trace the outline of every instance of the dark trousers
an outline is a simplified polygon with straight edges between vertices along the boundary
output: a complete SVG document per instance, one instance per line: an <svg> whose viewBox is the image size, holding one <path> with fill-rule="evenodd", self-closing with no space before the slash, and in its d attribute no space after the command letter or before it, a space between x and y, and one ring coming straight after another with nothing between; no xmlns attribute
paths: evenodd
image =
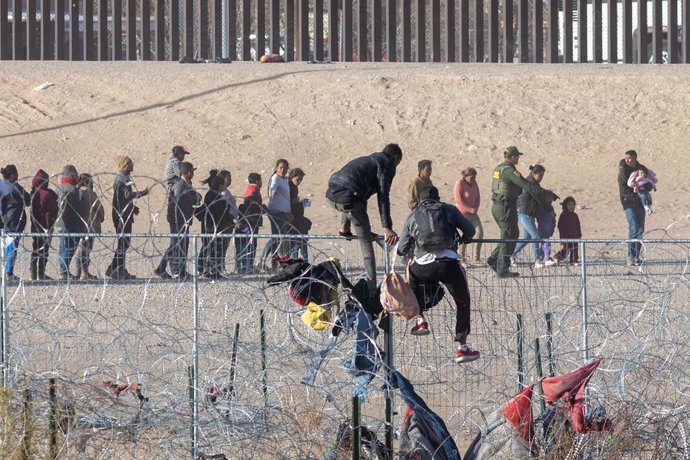
<svg viewBox="0 0 690 460"><path fill-rule="evenodd" d="M217 274L223 272L225 258L224 256L226 248L225 244L226 238L222 238L220 235L215 237L202 237L202 246L198 258L199 273Z"/></svg>
<svg viewBox="0 0 690 460"><path fill-rule="evenodd" d="M570 243L564 242L560 251L557 252L554 256L555 259L559 261L565 260L569 256L569 263L575 263L579 262L578 243Z"/></svg>
<svg viewBox="0 0 690 460"><path fill-rule="evenodd" d="M514 240L518 238L519 234L518 221L516 205L503 202L494 202L492 206L492 214L500 229L500 239L505 240ZM501 274L508 272L511 264L510 257L515 250L516 242L512 241L511 242L499 243L489 257L487 263L496 267L496 273Z"/></svg>
<svg viewBox="0 0 690 460"><path fill-rule="evenodd" d="M414 262L410 265L410 286L415 293L420 305L424 305L424 294L420 288L424 282L435 281L443 284L456 303L456 310L455 341L465 344L467 337L470 332L470 296L464 271L457 259L438 259L430 264L420 265Z"/></svg>
<svg viewBox="0 0 690 460"><path fill-rule="evenodd" d="M132 221L131 220L125 223L119 221L115 223L116 231L118 235L117 238L115 254L109 268L111 272L116 272L121 270L125 270L125 263L126 253L131 244Z"/></svg>
<svg viewBox="0 0 690 460"><path fill-rule="evenodd" d="M42 278L45 274L45 269L47 262L50 248L51 238L51 234L47 234L44 236L32 237L32 251L30 264L31 266L31 273L32 279Z"/></svg>
<svg viewBox="0 0 690 460"><path fill-rule="evenodd" d="M169 223L171 236L169 247L167 248L159 265L157 271L161 272L165 271L168 264L170 265L170 270L173 275L183 275L187 274L186 265L186 260L188 252L189 239L188 234L189 228L185 225L179 226L175 223Z"/></svg>
<svg viewBox="0 0 690 460"><path fill-rule="evenodd" d="M367 279L369 286L370 293L376 291L376 263L373 245L374 237L371 230L370 220L367 211L367 202L360 200L355 200L345 203L338 203L331 200L327 194L327 202L334 208L341 213L341 230L345 232L353 230L358 239L363 257L363 261Z"/></svg>
<svg viewBox="0 0 690 460"><path fill-rule="evenodd" d="M75 256L77 262L77 266L78 272L84 273L88 274L89 270L90 260L90 254L93 247L94 239L93 237L84 237L80 239L78 247Z"/></svg>

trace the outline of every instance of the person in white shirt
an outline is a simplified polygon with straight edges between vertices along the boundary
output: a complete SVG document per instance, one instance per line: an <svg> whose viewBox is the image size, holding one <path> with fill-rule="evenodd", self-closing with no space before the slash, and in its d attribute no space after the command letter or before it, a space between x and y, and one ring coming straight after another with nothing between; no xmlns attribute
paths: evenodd
<svg viewBox="0 0 690 460"><path fill-rule="evenodd" d="M421 307L425 306L425 283L443 283L456 304L455 341L459 343L455 355L456 362L462 363L473 361L479 358L479 352L471 349L467 345L467 337L470 332L470 297L466 277L457 253L457 229L462 232L462 243L470 242L475 233L474 227L460 212L454 205L440 202L438 189L433 186L420 190L419 205L408 216L400 236L397 253L413 259L409 267L410 279L410 286L414 292ZM421 312L411 332L412 335L420 336L429 334L428 325Z"/></svg>
<svg viewBox="0 0 690 460"><path fill-rule="evenodd" d="M292 221L289 181L288 176L289 165L287 160L283 159L277 160L274 172L269 181L269 189L267 205L269 219L271 226L271 233L274 235L280 235L284 233L286 224ZM262 254L260 261L259 269L265 271L274 270L277 266L276 255L288 255L282 252L286 248L282 248L281 237L272 237L267 242ZM271 265L267 266L267 260L271 257Z"/></svg>

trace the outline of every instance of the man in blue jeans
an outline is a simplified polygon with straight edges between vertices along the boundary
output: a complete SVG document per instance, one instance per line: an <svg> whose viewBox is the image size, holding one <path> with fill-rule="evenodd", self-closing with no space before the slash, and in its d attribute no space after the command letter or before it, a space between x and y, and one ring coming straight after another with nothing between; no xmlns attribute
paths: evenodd
<svg viewBox="0 0 690 460"><path fill-rule="evenodd" d="M628 242L627 259L627 265L641 265L640 253L641 249L641 241L644 233L645 219L646 213L643 205L638 195L633 188L627 185L628 179L633 171L643 167L637 160L637 152L634 150L628 150L625 154L624 158L620 160L618 172L618 183L621 203L625 213L628 225L628 240L638 240Z"/></svg>
<svg viewBox="0 0 690 460"><path fill-rule="evenodd" d="M80 192L77 186L79 179L79 175L74 165L65 165L60 175L57 190L59 209L58 217L55 226L60 235L59 244L58 269L60 279L67 280L75 277L69 271L70 263L77 249L80 237L71 235L86 232L85 224L88 220L88 211L84 207Z"/></svg>

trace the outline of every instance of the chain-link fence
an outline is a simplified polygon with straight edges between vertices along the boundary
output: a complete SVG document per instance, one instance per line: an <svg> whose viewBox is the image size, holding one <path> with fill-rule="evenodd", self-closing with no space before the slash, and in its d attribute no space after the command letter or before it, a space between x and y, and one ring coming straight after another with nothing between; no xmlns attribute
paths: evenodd
<svg viewBox="0 0 690 460"><path fill-rule="evenodd" d="M304 308L293 303L285 286L266 286L267 274L228 274L220 280L202 279L194 269L204 237L191 233L187 264L191 278L163 280L152 274L167 245L169 235L133 234L127 265L137 279L115 280L103 276L115 250L117 234L92 235L91 270L98 279L30 281L31 236L21 237L13 279L3 276L2 356L5 386L0 409L5 424L3 453L23 451L38 457L57 452L63 458L155 455L170 458L222 454L230 458L316 458L330 450L342 424L351 423L354 381L342 366L353 354L352 335L339 338L308 387L301 383L316 354L329 341L329 330L314 331L299 319ZM626 243L622 241L580 241L580 263L538 268L520 257L516 260L519 279L499 279L486 265L470 264L466 269L472 301L472 331L468 343L481 352L481 359L467 365L454 363L455 306L449 296L427 313L432 335L418 338L409 334L410 324L395 317L390 335L380 332L377 342L392 365L413 382L417 391L445 421L462 452L467 447L489 413L501 408L520 387L538 379L537 355L543 363L544 374L568 372L596 356L604 360L590 384L589 407L602 406L614 423L614 431L577 436L561 425L571 455L585 452L593 458L687 458L690 310L688 306L690 242L686 240L651 240L643 243L643 265L625 265ZM386 391L385 365L367 387L368 402L362 405L360 422L395 449L405 407L400 396ZM345 275L354 282L363 274L358 242L325 236L309 236L310 261L315 264L331 256L340 257ZM55 279L59 234L54 234L46 274ZM392 255L376 247L380 278ZM540 355L533 351L536 338L540 344ZM262 248L266 235L255 235ZM227 268L232 271L231 248Z"/></svg>

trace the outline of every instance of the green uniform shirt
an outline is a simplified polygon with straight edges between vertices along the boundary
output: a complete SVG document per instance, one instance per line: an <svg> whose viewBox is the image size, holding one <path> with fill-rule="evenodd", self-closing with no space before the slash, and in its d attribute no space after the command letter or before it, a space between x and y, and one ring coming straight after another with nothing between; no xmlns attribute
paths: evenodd
<svg viewBox="0 0 690 460"><path fill-rule="evenodd" d="M494 170L492 176L492 201L497 202L507 202L512 204L516 203L518 197L523 189L527 190L534 195L539 192L538 187L534 184L526 180L511 162L505 161L497 166Z"/></svg>

